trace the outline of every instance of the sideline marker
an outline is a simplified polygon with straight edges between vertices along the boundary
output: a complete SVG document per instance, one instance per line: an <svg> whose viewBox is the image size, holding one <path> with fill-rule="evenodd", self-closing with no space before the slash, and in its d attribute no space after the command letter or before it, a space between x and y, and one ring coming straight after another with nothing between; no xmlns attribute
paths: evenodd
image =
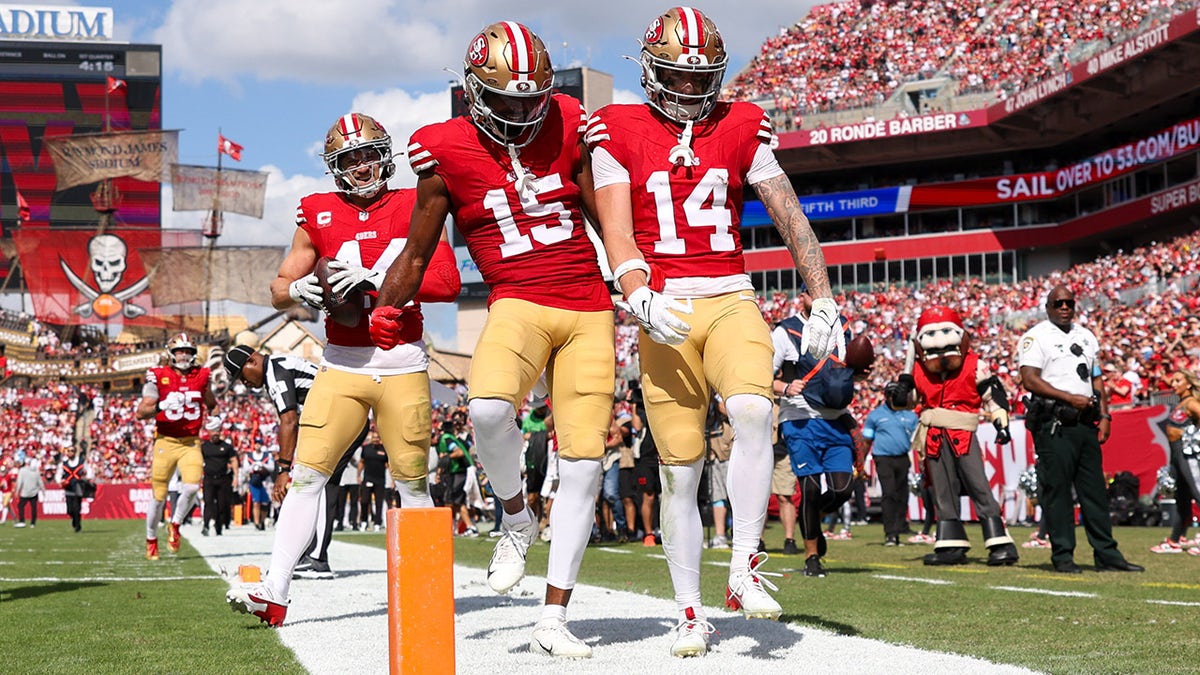
<svg viewBox="0 0 1200 675"><path fill-rule="evenodd" d="M388 630L391 675L413 675L421 673L455 673L455 649L452 523L451 509L445 507L427 508L391 509L386 512L388 572Z"/></svg>

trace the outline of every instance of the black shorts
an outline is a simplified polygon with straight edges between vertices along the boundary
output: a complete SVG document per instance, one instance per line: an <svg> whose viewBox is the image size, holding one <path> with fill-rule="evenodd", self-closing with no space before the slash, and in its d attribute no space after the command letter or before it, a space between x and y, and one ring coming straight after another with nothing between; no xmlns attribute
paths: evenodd
<svg viewBox="0 0 1200 675"><path fill-rule="evenodd" d="M445 504L455 506L465 504L466 500L465 490L467 473L461 473L459 474L448 474L444 476L445 490L444 500Z"/></svg>
<svg viewBox="0 0 1200 675"><path fill-rule="evenodd" d="M633 499L637 493L634 473L636 468L620 468L618 474L618 495L622 500L627 498Z"/></svg>
<svg viewBox="0 0 1200 675"><path fill-rule="evenodd" d="M546 474L540 470L532 469L527 469L526 476L526 494L531 495L536 495L540 494L546 478Z"/></svg>
<svg viewBox="0 0 1200 675"><path fill-rule="evenodd" d="M634 490L640 494L661 494L661 486L659 474L659 456L655 453L650 455L643 455L638 459L633 471Z"/></svg>

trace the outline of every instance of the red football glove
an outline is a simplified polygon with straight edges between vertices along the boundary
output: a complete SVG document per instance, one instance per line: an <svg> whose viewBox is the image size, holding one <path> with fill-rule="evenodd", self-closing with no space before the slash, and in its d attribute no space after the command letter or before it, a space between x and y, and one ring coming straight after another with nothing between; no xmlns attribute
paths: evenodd
<svg viewBox="0 0 1200 675"><path fill-rule="evenodd" d="M369 333L373 343L381 349L389 350L400 344L402 324L400 318L403 309L391 306L382 306L374 309L369 316Z"/></svg>

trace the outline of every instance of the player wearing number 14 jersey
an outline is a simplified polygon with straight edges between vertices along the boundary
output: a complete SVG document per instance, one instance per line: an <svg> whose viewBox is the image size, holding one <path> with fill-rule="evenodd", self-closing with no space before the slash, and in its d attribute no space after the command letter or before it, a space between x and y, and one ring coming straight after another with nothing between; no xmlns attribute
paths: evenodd
<svg viewBox="0 0 1200 675"><path fill-rule="evenodd" d="M385 270L403 247L414 200L414 190L390 190L386 183L395 171L390 136L376 120L359 112L341 116L326 133L324 158L338 191L310 195L301 199L292 245L271 286L273 305L281 310L299 303L322 309L328 300L314 271L318 258L331 257L328 280L332 296L345 296L352 291L362 291L363 305L356 324L348 326L326 318L327 345L299 418L293 463L279 460L280 480L292 480L281 507L268 572L260 587L230 589L226 598L233 610L251 614L275 627L284 621L293 569L314 536L319 511L325 507L324 488L334 470L373 412L403 507L433 507L427 484L427 460L432 427L428 358L422 339L423 323L419 305L410 303L398 311L406 326L390 349L378 348L370 339L368 320ZM415 300L446 303L456 298L461 286L452 251L439 228L434 234L436 260Z"/></svg>
<svg viewBox="0 0 1200 675"><path fill-rule="evenodd" d="M587 126L598 212L614 280L625 295L628 308L644 329L639 342L642 385L646 410L661 457L663 543L680 616L671 653L679 657L706 654L712 627L704 618L699 585L702 532L696 499L705 453L704 427L710 389L722 396L734 431L727 486L735 519L726 603L751 618L778 618L782 609L764 587L774 587L760 574L766 553L755 553L765 522L772 472L772 343L747 274L738 230L744 185L753 188L771 215L813 296L816 332L809 350L826 356L837 316L820 247L770 146L773 131L762 110L753 104L717 102L727 58L722 38L710 18L690 7L675 7L654 18L644 33L640 60L647 104L609 105L594 113Z"/></svg>
<svg viewBox="0 0 1200 675"><path fill-rule="evenodd" d="M588 657L592 648L571 634L565 623L567 605L590 534L615 382L613 306L597 264L595 249L585 234L583 215L592 205L591 177L582 136L586 119L578 100L552 93L554 74L543 41L521 24L505 21L487 27L470 42L464 64L466 95L472 115L427 126L413 134L409 147L410 164L418 176L417 201L408 244L389 271L380 295L381 305L401 305L412 297L442 221L450 213L491 292L488 317L471 362L469 411L476 431L477 453L504 508L500 537L487 573L490 587L504 594L524 576L525 554L538 528L522 497L523 438L515 422L518 410L545 368L558 437L560 482L550 523L553 533L548 561L546 603L531 639L531 650L559 657ZM404 325L389 319L390 309L381 306L372 316L372 335L387 343L390 334Z"/></svg>

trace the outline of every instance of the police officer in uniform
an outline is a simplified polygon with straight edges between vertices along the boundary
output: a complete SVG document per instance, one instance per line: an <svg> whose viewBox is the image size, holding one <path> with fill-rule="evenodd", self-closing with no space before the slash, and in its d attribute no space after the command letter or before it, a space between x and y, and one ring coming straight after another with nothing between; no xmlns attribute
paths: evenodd
<svg viewBox="0 0 1200 675"><path fill-rule="evenodd" d="M1144 567L1128 562L1119 551L1112 532L1100 445L1109 438L1111 421L1102 372L1097 364L1098 342L1093 332L1075 323L1076 305L1075 292L1060 284L1049 292L1045 306L1048 317L1023 335L1018 346L1020 372L1023 385L1031 394L1027 407L1027 425L1033 434L1037 457L1037 470L1042 494L1041 503L1050 536L1054 569L1063 573L1079 573L1082 569L1074 562L1075 538L1072 486L1077 494L1085 532L1094 550L1096 571L1143 572Z"/></svg>

